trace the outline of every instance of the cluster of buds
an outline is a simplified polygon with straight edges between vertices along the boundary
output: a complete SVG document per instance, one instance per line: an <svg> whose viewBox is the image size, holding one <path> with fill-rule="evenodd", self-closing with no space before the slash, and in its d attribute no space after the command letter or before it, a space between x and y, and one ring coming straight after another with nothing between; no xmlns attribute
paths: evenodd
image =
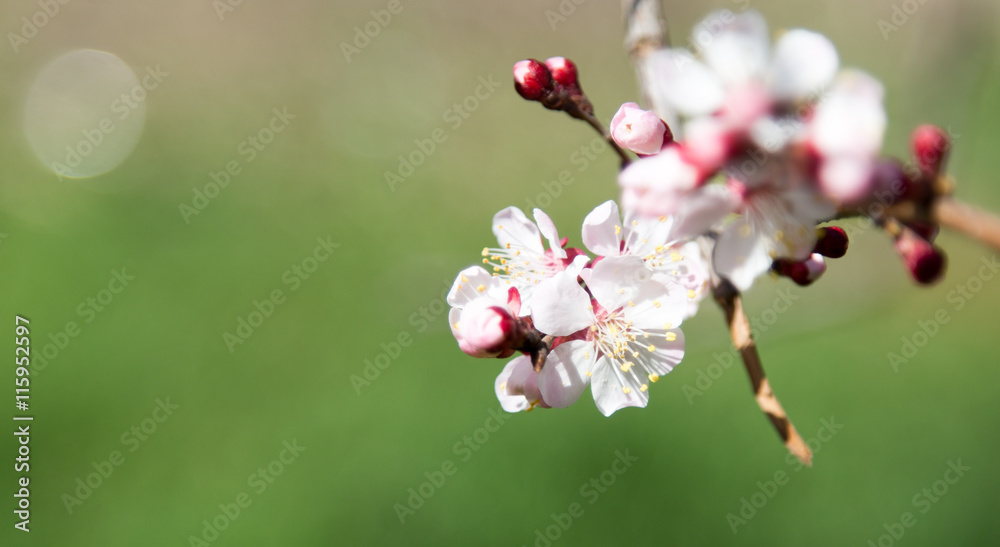
<svg viewBox="0 0 1000 547"><path fill-rule="evenodd" d="M580 85L575 64L564 57L551 57L543 63L534 59L528 59L517 62L513 67L515 89L524 99L539 102L548 109L565 111L574 117L581 118L594 115L593 107Z"/></svg>

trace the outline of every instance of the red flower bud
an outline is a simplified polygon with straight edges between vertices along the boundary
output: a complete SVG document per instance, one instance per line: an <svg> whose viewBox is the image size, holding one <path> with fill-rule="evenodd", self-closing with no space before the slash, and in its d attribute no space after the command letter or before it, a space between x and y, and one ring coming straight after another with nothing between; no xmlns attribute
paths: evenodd
<svg viewBox="0 0 1000 547"><path fill-rule="evenodd" d="M831 226L818 229L818 239L813 252L829 258L841 258L846 254L849 244L849 239L845 231L839 227Z"/></svg>
<svg viewBox="0 0 1000 547"><path fill-rule="evenodd" d="M896 250L900 253L913 279L921 284L933 284L941 278L945 270L946 260L944 253L940 250L911 230L907 229L897 238L895 244Z"/></svg>
<svg viewBox="0 0 1000 547"><path fill-rule="evenodd" d="M948 134L941 128L931 125L924 125L917 128L913 133L911 139L912 150L917 163L922 171L929 176L935 176L939 174L951 144Z"/></svg>
<svg viewBox="0 0 1000 547"><path fill-rule="evenodd" d="M545 61L545 63L555 81L560 85L567 87L579 87L577 71L575 64L571 61L563 57L551 57Z"/></svg>
<svg viewBox="0 0 1000 547"><path fill-rule="evenodd" d="M513 70L516 91L526 100L541 101L554 89L552 75L547 67L539 61L534 59L527 59L515 63Z"/></svg>

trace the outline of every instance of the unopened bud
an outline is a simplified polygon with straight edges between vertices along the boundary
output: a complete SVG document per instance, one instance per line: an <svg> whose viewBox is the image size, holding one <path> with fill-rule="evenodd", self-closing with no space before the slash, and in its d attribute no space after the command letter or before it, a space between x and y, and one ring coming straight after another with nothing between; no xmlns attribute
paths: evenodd
<svg viewBox="0 0 1000 547"><path fill-rule="evenodd" d="M457 332L461 337L460 346L466 353L476 356L503 354L511 349L511 344L523 336L523 329L520 320L511 313L504 303L490 298L484 297L475 300L468 304L462 311Z"/></svg>
<svg viewBox="0 0 1000 547"><path fill-rule="evenodd" d="M941 278L945 270L946 260L943 251L936 247L913 231L906 228L896 240L895 247L902 257L913 279L921 284L932 284Z"/></svg>
<svg viewBox="0 0 1000 547"><path fill-rule="evenodd" d="M540 101L547 97L554 88L552 75L546 65L535 59L527 59L515 63L513 70L516 91L526 100Z"/></svg>
<svg viewBox="0 0 1000 547"><path fill-rule="evenodd" d="M817 229L818 239L813 252L829 258L841 258L846 254L849 244L849 239L846 233L842 228L834 226L829 226Z"/></svg>
<svg viewBox="0 0 1000 547"><path fill-rule="evenodd" d="M560 85L567 87L579 87L577 71L575 64L571 61L563 57L551 57L546 60L545 64L551 74L553 79Z"/></svg>
<svg viewBox="0 0 1000 547"><path fill-rule="evenodd" d="M801 261L794 261L782 259L774 262L772 269L779 275L787 277L800 286L809 286L823 275L826 270L826 265L823 256L814 252L809 258Z"/></svg>
<svg viewBox="0 0 1000 547"><path fill-rule="evenodd" d="M665 123L654 112L643 110L635 103L630 102L622 105L612 120L610 126L610 132L612 137L617 144L638 154L650 155L658 153L661 149L666 138L670 133Z"/></svg>
<svg viewBox="0 0 1000 547"><path fill-rule="evenodd" d="M912 134L911 143L913 154L921 170L929 176L935 176L939 174L951 143L948 134L941 128L931 125L924 125L917 128Z"/></svg>

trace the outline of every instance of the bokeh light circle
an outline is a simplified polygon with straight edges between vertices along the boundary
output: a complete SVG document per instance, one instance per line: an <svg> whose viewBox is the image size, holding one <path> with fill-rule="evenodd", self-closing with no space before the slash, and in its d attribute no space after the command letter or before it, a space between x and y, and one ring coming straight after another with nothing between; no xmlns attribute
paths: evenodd
<svg viewBox="0 0 1000 547"><path fill-rule="evenodd" d="M30 146L47 167L60 176L71 178L86 178L106 173L121 164L134 149L140 138L145 124L147 91L129 66L113 54L92 50L76 50L56 58L41 71L28 92L24 115L24 130Z"/></svg>

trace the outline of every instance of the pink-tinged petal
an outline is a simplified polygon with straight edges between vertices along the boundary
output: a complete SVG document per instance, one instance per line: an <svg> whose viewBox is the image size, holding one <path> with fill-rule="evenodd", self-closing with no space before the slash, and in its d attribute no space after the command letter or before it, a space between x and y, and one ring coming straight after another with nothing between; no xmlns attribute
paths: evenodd
<svg viewBox="0 0 1000 547"><path fill-rule="evenodd" d="M598 361L591 379L591 389L596 405L603 415L609 416L619 409L626 407L644 407L648 404L648 379L640 368L635 366L631 367L628 372L623 372L617 364L603 355ZM644 390L643 385L647 386Z"/></svg>
<svg viewBox="0 0 1000 547"><path fill-rule="evenodd" d="M755 231L751 216L742 214L739 218L728 224L720 235L716 245L713 260L716 272L721 276L729 280L739 290L745 292L750 288L757 277L769 270L773 261L765 240Z"/></svg>
<svg viewBox="0 0 1000 547"><path fill-rule="evenodd" d="M863 72L851 70L842 72L824 99L817 107L810 125L811 139L815 148L824 156L858 155L863 156L875 156L881 151L887 121L883 103L884 89L879 81Z"/></svg>
<svg viewBox="0 0 1000 547"><path fill-rule="evenodd" d="M767 66L770 44L767 23L761 14L752 9L735 16L728 10L720 10L710 14L695 27L692 34L692 42L708 65L718 73L723 82L729 86L741 84L761 77Z"/></svg>
<svg viewBox="0 0 1000 547"><path fill-rule="evenodd" d="M793 29L783 34L775 45L771 69L771 88L776 98L783 100L806 100L818 98L832 81L839 67L839 58L835 47L826 37L818 33L802 29Z"/></svg>
<svg viewBox="0 0 1000 547"><path fill-rule="evenodd" d="M496 379L495 384L495 390L499 401L503 409L508 412L517 412L529 410L536 404L544 406L538 385L538 375L534 370L528 356L520 356L510 361Z"/></svg>
<svg viewBox="0 0 1000 547"><path fill-rule="evenodd" d="M871 158L851 156L831 158L823 162L818 173L818 181L823 194L840 203L849 204L859 202L873 190L874 163Z"/></svg>
<svg viewBox="0 0 1000 547"><path fill-rule="evenodd" d="M811 229L816 223L832 219L837 211L835 204L811 187L799 187L786 190L781 195L787 204L787 208L793 218L786 221L781 229L788 231L795 225L794 233L804 233L798 226L810 228L804 235L809 236L803 246L814 244L815 230ZM804 254L799 253L799 258L805 258ZM781 218L781 214L775 214L775 218Z"/></svg>
<svg viewBox="0 0 1000 547"><path fill-rule="evenodd" d="M596 358L596 353L592 342L574 340L561 344L550 353L538 377L538 383L539 389L546 404L554 408L565 408L576 402L590 381L590 377L585 373L593 369Z"/></svg>
<svg viewBox="0 0 1000 547"><path fill-rule="evenodd" d="M509 349L500 347L511 340L521 330L515 316L509 310L504 302L488 297L483 297L470 302L463 310L460 320L460 331L463 339L474 347L489 351L498 351L498 349Z"/></svg>
<svg viewBox="0 0 1000 547"><path fill-rule="evenodd" d="M607 310L614 311L626 306L637 298L640 291L640 287L652 277L652 272L646 267L642 258L634 256L622 256L618 257L606 257L593 267L588 286L594 298Z"/></svg>
<svg viewBox="0 0 1000 547"><path fill-rule="evenodd" d="M453 334L461 350L468 355L477 358L491 358L496 357L499 353L486 350L473 344L464 338L461 331L461 327L463 310L458 308L452 308L449 313L449 323Z"/></svg>
<svg viewBox="0 0 1000 547"><path fill-rule="evenodd" d="M619 210L617 205L612 199L595 208L584 220L582 230L582 239L586 248L597 255L606 256L616 256L620 253L621 233L622 228Z"/></svg>
<svg viewBox="0 0 1000 547"><path fill-rule="evenodd" d="M572 262L566 266L564 271L566 276L571 279L577 279L584 270L586 266L590 261L590 258L584 254L580 254L575 256Z"/></svg>
<svg viewBox="0 0 1000 547"><path fill-rule="evenodd" d="M682 197L697 186L700 172L682 158L678 146L670 146L655 156L633 162L619 174L618 182L626 191L623 195L623 204L627 201L640 215L651 216L670 215L677 211Z"/></svg>
<svg viewBox="0 0 1000 547"><path fill-rule="evenodd" d="M661 118L670 122L676 113L686 116L709 115L721 106L725 97L725 93L722 81L716 73L696 59L686 50L672 49L670 50L656 50L648 55L642 67L643 79L647 81L654 109Z"/></svg>
<svg viewBox="0 0 1000 547"><path fill-rule="evenodd" d="M702 187L688 194L683 200L683 204L675 216L668 238L672 241L683 240L707 233L709 229L720 223L730 214L735 211L739 204L739 199L727 186L716 184L711 184Z"/></svg>
<svg viewBox="0 0 1000 547"><path fill-rule="evenodd" d="M533 214L539 229L541 233L548 241L553 257L559 259L566 258L566 253L561 245L557 230L553 222L549 216L540 209L534 208Z"/></svg>
<svg viewBox="0 0 1000 547"><path fill-rule="evenodd" d="M496 279L485 270L477 265L461 271L454 282L446 300L450 306L460 308L472 301L485 295L496 297L498 292L503 293L507 290L502 288Z"/></svg>
<svg viewBox="0 0 1000 547"><path fill-rule="evenodd" d="M529 220L519 208L511 206L500 211L493 217L493 233L497 238L501 248L507 248L508 244L514 247L523 248L540 255L544 253L539 231L535 224Z"/></svg>
<svg viewBox="0 0 1000 547"><path fill-rule="evenodd" d="M590 298L585 290L579 286L576 275L568 274L564 271L539 283L533 292L531 307L534 326L543 333L558 336L567 336L591 325L595 319L590 307Z"/></svg>
<svg viewBox="0 0 1000 547"><path fill-rule="evenodd" d="M624 103L611 121L610 133L615 142L620 146L639 154L650 155L655 154L661 150L667 130L666 126L656 113L643 110L635 103Z"/></svg>

